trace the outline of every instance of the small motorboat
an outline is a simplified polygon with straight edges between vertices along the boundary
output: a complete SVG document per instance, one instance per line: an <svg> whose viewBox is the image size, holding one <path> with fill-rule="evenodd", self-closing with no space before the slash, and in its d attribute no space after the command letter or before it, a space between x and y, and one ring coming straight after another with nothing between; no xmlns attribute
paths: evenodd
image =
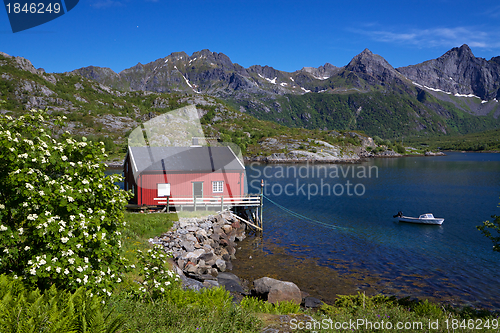
<svg viewBox="0 0 500 333"><path fill-rule="evenodd" d="M444 218L436 218L430 213L420 215L418 218L404 216L402 212L401 211L397 213L399 214L393 216L394 218L398 217L400 222L415 223L419 224L440 225L444 222Z"/></svg>

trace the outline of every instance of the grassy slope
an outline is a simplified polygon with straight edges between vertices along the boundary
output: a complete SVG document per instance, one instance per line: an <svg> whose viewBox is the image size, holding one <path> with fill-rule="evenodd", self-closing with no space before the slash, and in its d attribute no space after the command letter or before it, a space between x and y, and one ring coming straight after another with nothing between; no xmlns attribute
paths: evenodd
<svg viewBox="0 0 500 333"><path fill-rule="evenodd" d="M406 138L404 142L416 147L425 147L433 150L436 149L447 150L470 151L500 151L500 129L468 134L464 135L450 136L414 137Z"/></svg>

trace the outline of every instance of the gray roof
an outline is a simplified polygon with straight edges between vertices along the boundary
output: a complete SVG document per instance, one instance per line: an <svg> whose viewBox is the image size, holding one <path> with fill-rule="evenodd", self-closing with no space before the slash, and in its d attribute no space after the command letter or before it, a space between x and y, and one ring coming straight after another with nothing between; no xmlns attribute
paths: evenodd
<svg viewBox="0 0 500 333"><path fill-rule="evenodd" d="M207 172L226 171L245 171L244 166L229 147L129 147L129 153L134 172L159 171Z"/></svg>

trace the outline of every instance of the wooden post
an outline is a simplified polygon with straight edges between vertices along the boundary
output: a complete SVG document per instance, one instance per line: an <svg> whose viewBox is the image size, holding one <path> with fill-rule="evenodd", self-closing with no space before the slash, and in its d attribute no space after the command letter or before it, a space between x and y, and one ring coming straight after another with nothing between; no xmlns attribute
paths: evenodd
<svg viewBox="0 0 500 333"><path fill-rule="evenodd" d="M222 195L221 198L221 213L224 209L224 200Z"/></svg>
<svg viewBox="0 0 500 333"><path fill-rule="evenodd" d="M193 196L194 200L194 211L196 211L196 203L197 199L196 201L197 196L195 195Z"/></svg>
<svg viewBox="0 0 500 333"><path fill-rule="evenodd" d="M167 213L169 213L169 207L170 209L169 204L169 196L167 196Z"/></svg>
<svg viewBox="0 0 500 333"><path fill-rule="evenodd" d="M264 182L262 178L261 182L261 186L260 201L260 208L259 212L260 214L259 221L261 229L262 231L263 229L263 223L262 219L263 209L263 196Z"/></svg>

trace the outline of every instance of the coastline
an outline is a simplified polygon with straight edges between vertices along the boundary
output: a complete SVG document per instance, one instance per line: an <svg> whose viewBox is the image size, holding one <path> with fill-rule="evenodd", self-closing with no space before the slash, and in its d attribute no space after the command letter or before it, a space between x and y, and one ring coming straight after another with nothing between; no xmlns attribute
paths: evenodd
<svg viewBox="0 0 500 333"><path fill-rule="evenodd" d="M469 306L457 296L438 291L431 294L425 293L426 279L422 276L410 275L406 277L413 280L414 287L404 288L393 285L393 281L361 267L354 267L357 263L337 261L321 265L315 257L294 254L293 246L289 247L281 246L278 240L267 240L232 220L228 213L197 218L182 218L174 224L174 228L170 231L151 239L150 243L163 245L166 251L172 251L174 255L172 263L184 282L184 287L196 290L224 286L229 274L234 274L240 282L237 290L230 287L229 291L238 299L246 295L254 281L263 277L268 277L278 280L292 282L298 286L304 297L312 296L332 306L339 295L354 295L361 293L370 296L381 294L389 297L393 296L399 299L407 297L414 300L427 299L432 302L457 307Z"/></svg>
<svg viewBox="0 0 500 333"><path fill-rule="evenodd" d="M292 248L280 246L277 240L264 241L259 235L251 235L238 244L237 259L233 261L233 273L248 283L264 276L295 283L301 291L328 304L334 304L336 298L341 295L355 295L359 292L369 296L381 294L389 297L393 296L399 299L407 297L411 299L427 299L432 302L449 305L453 307L467 306L457 296L436 292L432 296L421 292L426 282L425 277L408 276L415 281L415 287L402 289L392 286L392 282L383 277L362 268L353 268L353 263L343 262L333 262L327 265L318 263L317 257L294 256Z"/></svg>

